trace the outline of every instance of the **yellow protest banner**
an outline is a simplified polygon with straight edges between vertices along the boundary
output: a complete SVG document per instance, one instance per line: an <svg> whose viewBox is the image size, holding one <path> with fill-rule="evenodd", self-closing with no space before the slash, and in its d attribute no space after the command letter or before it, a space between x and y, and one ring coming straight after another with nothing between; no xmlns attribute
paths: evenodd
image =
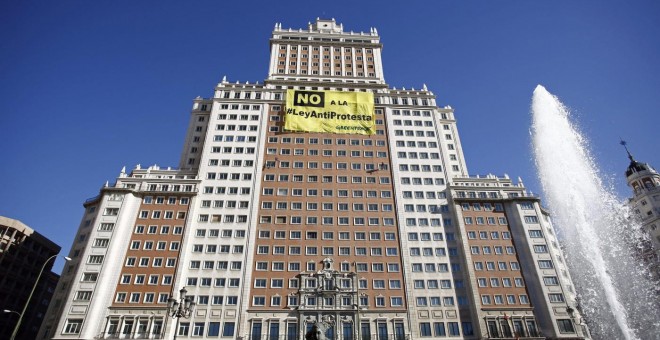
<svg viewBox="0 0 660 340"><path fill-rule="evenodd" d="M314 91L300 90L287 90L287 94L284 129L291 131L319 132L345 134L354 134L371 135L375 133L374 104L373 93L367 92Z"/></svg>

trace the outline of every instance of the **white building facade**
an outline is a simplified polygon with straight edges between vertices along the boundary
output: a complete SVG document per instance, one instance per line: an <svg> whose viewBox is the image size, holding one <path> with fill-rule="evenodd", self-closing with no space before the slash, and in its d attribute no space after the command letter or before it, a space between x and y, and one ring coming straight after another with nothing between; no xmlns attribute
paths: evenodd
<svg viewBox="0 0 660 340"><path fill-rule="evenodd" d="M65 269L39 338L51 339L176 338L305 339L314 336L327 339L518 338L554 338L577 339L585 336L566 313L575 307L571 284L547 218L536 198L526 196L524 187L499 178L470 179L452 107L437 107L435 95L424 86L419 89L396 89L385 83L378 32L346 32L336 21L318 19L303 30L284 29L277 23L270 39L271 54L268 76L264 83L233 83L223 79L216 87L212 98L195 98L178 170L136 167L129 173L122 171L115 184L104 187L99 196L85 203L86 210L70 255L74 260ZM369 92L374 94L376 134L368 135L292 132L283 129L285 98L288 89L316 91ZM190 318L169 319L167 300L178 297L182 287L196 304ZM496 218L497 238L488 230L485 238L473 239L467 219ZM483 197L473 188L486 185L494 195ZM481 276L476 261L486 267L493 275Z"/></svg>

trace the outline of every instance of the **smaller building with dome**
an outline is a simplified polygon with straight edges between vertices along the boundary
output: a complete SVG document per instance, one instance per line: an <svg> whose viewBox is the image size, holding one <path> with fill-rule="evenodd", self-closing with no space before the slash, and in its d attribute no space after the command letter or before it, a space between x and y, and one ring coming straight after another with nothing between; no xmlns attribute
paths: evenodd
<svg viewBox="0 0 660 340"><path fill-rule="evenodd" d="M626 149L630 163L625 172L628 186L633 190L633 196L630 200L630 206L632 210L642 223L642 228L649 234L656 256L660 258L660 175L650 164L636 161L626 146L626 141L620 142Z"/></svg>

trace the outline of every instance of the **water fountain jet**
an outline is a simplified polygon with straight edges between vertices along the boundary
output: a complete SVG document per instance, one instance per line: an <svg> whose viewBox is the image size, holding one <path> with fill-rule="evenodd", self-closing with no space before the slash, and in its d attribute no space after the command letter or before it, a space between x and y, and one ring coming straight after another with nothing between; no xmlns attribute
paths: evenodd
<svg viewBox="0 0 660 340"><path fill-rule="evenodd" d="M549 208L554 218L575 286L581 309L595 338L610 339L660 339L660 309L659 298L645 268L635 256L634 245L642 236L638 234L641 230L630 217L626 205L618 201L613 193L603 185L602 177L589 151L587 142L580 132L569 119L569 111L560 101L539 84L534 91L532 105L532 141L538 174Z"/></svg>

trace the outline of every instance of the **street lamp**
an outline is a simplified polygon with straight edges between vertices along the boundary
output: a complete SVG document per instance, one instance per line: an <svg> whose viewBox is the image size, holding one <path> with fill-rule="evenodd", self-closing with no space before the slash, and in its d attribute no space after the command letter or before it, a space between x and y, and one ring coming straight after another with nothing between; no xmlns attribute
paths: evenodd
<svg viewBox="0 0 660 340"><path fill-rule="evenodd" d="M168 299L168 315L176 319L176 323L173 340L176 340L179 324L179 320L181 317L186 318L190 318L195 307L195 303L190 298L186 296L187 291L184 287L179 291L180 295L179 301L173 298L172 297Z"/></svg>
<svg viewBox="0 0 660 340"><path fill-rule="evenodd" d="M20 316L20 313L19 313L15 311L5 309L4 308L3 313L14 313Z"/></svg>
<svg viewBox="0 0 660 340"><path fill-rule="evenodd" d="M44 262L30 293L27 300L21 313L14 312L20 315L17 323L13 331L10 339L15 340L17 334L21 324L24 315L29 305L29 303L38 284L41 276L48 262L60 255L56 254L50 257ZM71 261L71 257L62 257L67 261ZM7 312L7 310L4 311ZM8 311L11 312L13 311Z"/></svg>

